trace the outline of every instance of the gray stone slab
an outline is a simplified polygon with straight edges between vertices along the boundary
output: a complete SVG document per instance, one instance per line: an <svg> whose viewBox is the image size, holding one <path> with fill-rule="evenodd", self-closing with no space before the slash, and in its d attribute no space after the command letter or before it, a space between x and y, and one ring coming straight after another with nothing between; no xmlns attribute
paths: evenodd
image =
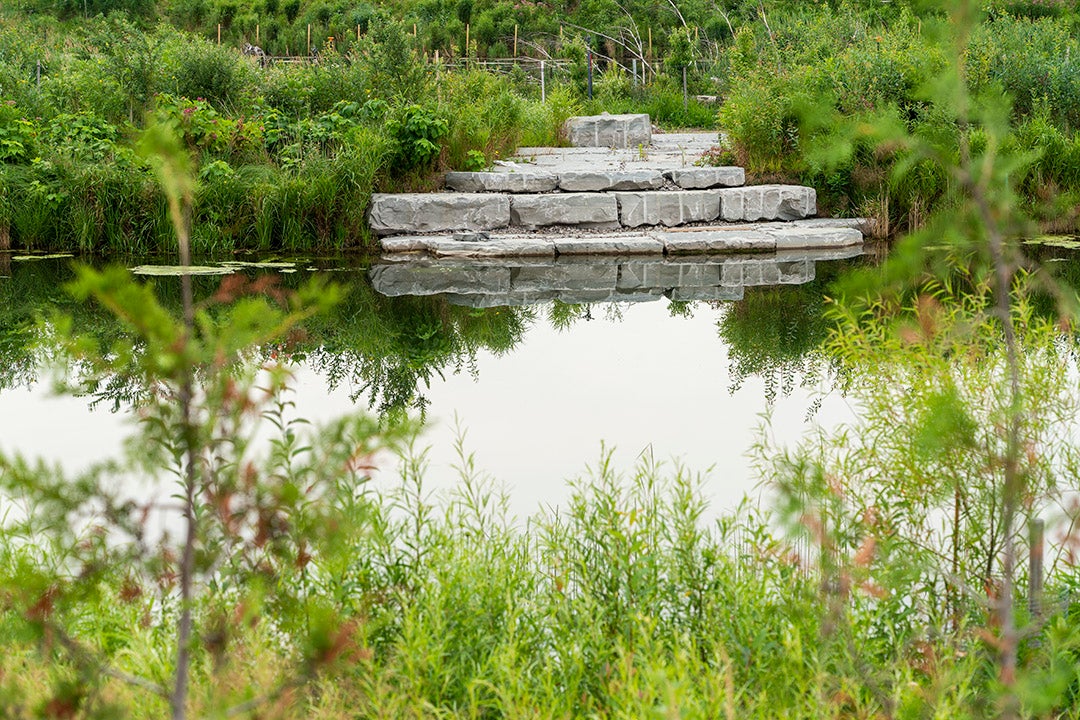
<svg viewBox="0 0 1080 720"><path fill-rule="evenodd" d="M368 273L373 289L386 296L427 295L446 293L496 293L509 291L511 283L511 270L505 267L447 267L425 264L381 264L371 267Z"/></svg>
<svg viewBox="0 0 1080 720"><path fill-rule="evenodd" d="M383 251L388 253L419 252L427 251L432 236L418 236L399 235L380 238L380 245ZM445 239L449 239L448 235Z"/></svg>
<svg viewBox="0 0 1080 720"><path fill-rule="evenodd" d="M569 304L583 304L609 302L613 300L617 297L614 289L609 290L567 290L559 291L556 297L559 301Z"/></svg>
<svg viewBox="0 0 1080 720"><path fill-rule="evenodd" d="M664 251L664 244L657 239L647 236L635 236L616 235L612 236L556 238L554 242L558 255L595 255L604 254L627 255L654 254L662 255Z"/></svg>
<svg viewBox="0 0 1080 720"><path fill-rule="evenodd" d="M742 300L744 293L743 285L735 286L689 287L672 289L665 294L672 300L677 301L733 301Z"/></svg>
<svg viewBox="0 0 1080 720"><path fill-rule="evenodd" d="M824 227L841 228L851 228L865 232L871 221L866 218L808 218L803 220L793 221L791 225L799 227L826 228Z"/></svg>
<svg viewBox="0 0 1080 720"><path fill-rule="evenodd" d="M558 182L558 176L550 172L455 172L446 173L445 179L447 188L459 192L476 193L480 192L531 193L549 192L556 189Z"/></svg>
<svg viewBox="0 0 1080 720"><path fill-rule="evenodd" d="M788 221L806 218L816 213L816 192L812 188L801 186L777 185L761 185L718 190L722 201L720 215L723 220L733 222L745 221L776 220Z"/></svg>
<svg viewBox="0 0 1080 720"><path fill-rule="evenodd" d="M488 241L478 242L437 240L429 243L427 251L438 257L481 258L512 257L555 257L555 245L547 240L530 241L526 240L517 240L493 239Z"/></svg>
<svg viewBox="0 0 1080 720"><path fill-rule="evenodd" d="M694 167L673 169L664 173L665 177L675 184L684 189L701 189L742 186L745 182L745 172L743 168L731 166L723 166L721 167Z"/></svg>
<svg viewBox="0 0 1080 720"><path fill-rule="evenodd" d="M633 303L657 301L664 296L664 289L660 288L646 288L638 290L629 290L617 289L615 294L610 298L614 302L631 302Z"/></svg>
<svg viewBox="0 0 1080 720"><path fill-rule="evenodd" d="M779 277L775 284L801 284L812 281L815 277L816 273L816 266L814 260L804 259L803 260L787 261L778 260L776 264L779 273Z"/></svg>
<svg viewBox="0 0 1080 720"><path fill-rule="evenodd" d="M449 292L445 297L450 304L469 307L484 308L515 306L525 306L548 302L555 299L558 295L558 291L539 292L518 292L511 291L495 294L467 293L454 294Z"/></svg>
<svg viewBox="0 0 1080 720"><path fill-rule="evenodd" d="M720 210L720 197L715 191L661 191L657 192L638 192L614 193L618 200L620 221L624 227L638 227L644 225L664 225L670 227L696 222L710 222L718 217Z"/></svg>
<svg viewBox="0 0 1080 720"><path fill-rule="evenodd" d="M766 233L750 229L717 230L716 229L679 232L655 232L654 236L664 243L667 254L693 254L751 252L772 252L776 246L776 240Z"/></svg>
<svg viewBox="0 0 1080 720"><path fill-rule="evenodd" d="M584 116L572 117L567 120L564 127L570 145L577 147L631 148L640 145L648 146L651 142L651 121L647 114L610 115L605 113L597 116Z"/></svg>
<svg viewBox="0 0 1080 720"><path fill-rule="evenodd" d="M535 292L548 289L582 291L599 291L614 292L620 267L614 263L578 263L576 264L558 264L548 267L528 267L514 268L511 273L511 290Z"/></svg>
<svg viewBox="0 0 1080 720"><path fill-rule="evenodd" d="M829 248L800 248L777 250L775 257L778 261L797 260L819 261L848 259L864 255L864 246L860 244L845 247Z"/></svg>
<svg viewBox="0 0 1080 720"><path fill-rule="evenodd" d="M508 195L463 193L422 193L388 194L376 193L372 197L368 218L369 228L378 235L402 234L462 230L487 230L506 227L510 221L510 201Z"/></svg>
<svg viewBox="0 0 1080 720"><path fill-rule="evenodd" d="M775 239L777 249L814 248L842 247L863 244L863 236L860 231L852 228L834 227L778 227L765 230L766 233Z"/></svg>
<svg viewBox="0 0 1080 720"><path fill-rule="evenodd" d="M595 192L637 190L655 190L664 186L664 175L657 170L611 171L598 170L600 171L568 171L560 173L558 177L558 185L561 190L569 192Z"/></svg>
<svg viewBox="0 0 1080 720"><path fill-rule="evenodd" d="M685 286L702 287L715 286L721 284L720 265L715 263L683 263L660 261L636 261L621 264L617 286L621 290L638 290L648 288L660 288L665 289Z"/></svg>
<svg viewBox="0 0 1080 720"><path fill-rule="evenodd" d="M510 214L512 224L528 228L545 227L555 225L575 225L585 228L610 230L618 228L618 204L614 195L599 193L577 193L573 194L526 195L514 196L511 203Z"/></svg>

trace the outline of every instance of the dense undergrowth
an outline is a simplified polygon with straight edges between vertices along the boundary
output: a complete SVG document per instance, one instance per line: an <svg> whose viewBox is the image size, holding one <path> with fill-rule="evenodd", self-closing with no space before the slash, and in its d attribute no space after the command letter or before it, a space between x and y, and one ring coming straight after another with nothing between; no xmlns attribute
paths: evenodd
<svg viewBox="0 0 1080 720"><path fill-rule="evenodd" d="M508 8L500 2L346 8L329 3L199 3L107 3L10 7L0 17L0 246L106 252L167 248L164 203L145 166L128 148L147 118L167 120L180 130L200 165L195 242L199 251L356 247L367 242L364 215L371 191L432 188L439 169L483 169L523 145L558 144L562 120L574 113L646 111L663 127L719 127L726 140L707 161L744 165L755 180L794 180L817 188L822 214L870 216L883 237L918 228L951 192L946 159L914 158L901 146L882 146L871 132L847 138L847 153L837 158L833 132L838 125L895 123L919 137L957 133L927 92L945 61L932 29L940 15L908 3L735 3L713 9L676 5L689 28L649 7ZM1048 231L1070 232L1078 222L1080 87L1075 70L1080 44L1070 3L995 3L962 48L968 87L977 94L1004 93L1013 109L1011 145L1030 154L1030 162L1013 178L1027 209ZM432 64L435 49L461 62L457 16L513 18L529 42L518 55L550 59L544 103L533 66L502 75ZM267 39L314 23L317 35L339 38L321 49L318 64L270 65L238 54L254 18ZM504 28L492 36L478 20L468 58L506 55ZM719 107L682 99L682 69L689 68L690 92L719 96ZM593 98L587 98L586 38L596 54ZM642 37L654 25L657 38L650 54ZM226 29L220 46L215 31L219 21Z"/></svg>
<svg viewBox="0 0 1080 720"><path fill-rule="evenodd" d="M875 218L880 234L889 236L920 228L956 186L946 168L959 157L962 137L975 144L983 141L978 128L958 128L947 110L931 100L932 90L951 50L938 43L935 13L916 12L899 2L882 22L840 7L773 16L768 34L742 27L736 33L729 52L731 74L719 121L730 142L724 160L738 162L756 176L798 179L817 188L824 212ZM1080 43L1075 18L1065 3L1014 3L996 5L956 50L962 54L965 80L972 94L1012 109L1011 132L1004 142L1030 159L1011 180L1019 190L1025 211L1033 214L1047 231L1068 232L1076 228L1080 188L1078 181L1080 91L1074 61ZM916 138L954 137L947 156L915 159L902 144L883 145L873 129L883 123L901 127ZM863 132L850 134L839 157L834 128L842 124L863 126Z"/></svg>

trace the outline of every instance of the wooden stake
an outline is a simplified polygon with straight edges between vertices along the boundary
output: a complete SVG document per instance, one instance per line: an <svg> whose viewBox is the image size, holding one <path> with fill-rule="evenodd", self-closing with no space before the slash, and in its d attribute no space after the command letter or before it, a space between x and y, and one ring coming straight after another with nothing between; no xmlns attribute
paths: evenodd
<svg viewBox="0 0 1080 720"><path fill-rule="evenodd" d="M357 23L356 30L357 38L357 42L359 43L361 39L361 25Z"/></svg>
<svg viewBox="0 0 1080 720"><path fill-rule="evenodd" d="M413 28L413 34L414 40L417 36L417 25L418 24L414 23Z"/></svg>
<svg viewBox="0 0 1080 720"><path fill-rule="evenodd" d="M257 24L256 29L256 45L260 45L260 26L261 25Z"/></svg>
<svg viewBox="0 0 1080 720"><path fill-rule="evenodd" d="M307 54L310 59L311 53L311 27L310 22L307 26Z"/></svg>
<svg viewBox="0 0 1080 720"><path fill-rule="evenodd" d="M514 29L514 35L513 56L515 59L518 55L518 29L519 29L517 24L515 24Z"/></svg>
<svg viewBox="0 0 1080 720"><path fill-rule="evenodd" d="M467 59L469 55L470 39L470 24L466 23L466 39L464 53L464 57Z"/></svg>
<svg viewBox="0 0 1080 720"><path fill-rule="evenodd" d="M221 43L221 26L220 22L217 26L217 44L220 45Z"/></svg>

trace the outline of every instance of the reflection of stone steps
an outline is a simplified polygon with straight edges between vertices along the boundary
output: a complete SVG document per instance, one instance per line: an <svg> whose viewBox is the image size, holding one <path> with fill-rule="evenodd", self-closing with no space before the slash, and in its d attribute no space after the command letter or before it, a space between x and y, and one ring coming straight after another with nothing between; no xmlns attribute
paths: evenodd
<svg viewBox="0 0 1080 720"><path fill-rule="evenodd" d="M673 300L740 300L746 287L806 283L814 278L816 261L858 256L862 248L850 247L843 250L791 250L765 254L667 258L663 256L630 258L613 256L476 260L415 258L404 261L400 256L371 268L368 275L375 291L388 296L444 294L451 303L476 307L526 305L557 300L568 303L653 301L665 296Z"/></svg>
<svg viewBox="0 0 1080 720"><path fill-rule="evenodd" d="M503 162L489 172L451 172L446 175L446 193L373 194L367 219L372 232L385 238L381 244L387 253L423 249L440 254L471 255L477 248L463 247L454 252L439 245L435 251L414 240L395 237L429 233L487 233L493 231L531 231L548 228L563 231L612 232L650 228L674 228L712 223L796 221L816 215L816 193L812 188L788 185L744 186L745 174L739 167L695 167L692 162L719 139L715 134L650 135L649 116L601 116L572 119L569 136L594 147L520 149L518 161ZM720 247L698 238L709 251L740 249L761 241L752 233L755 239ZM612 235L592 239L590 252L603 252L602 244L620 242ZM511 234L485 239L490 246L512 240ZM670 252L677 243L660 239L662 252ZM527 254L524 245L503 252L507 255ZM639 251L653 252L654 243ZM497 254L490 248L484 254Z"/></svg>

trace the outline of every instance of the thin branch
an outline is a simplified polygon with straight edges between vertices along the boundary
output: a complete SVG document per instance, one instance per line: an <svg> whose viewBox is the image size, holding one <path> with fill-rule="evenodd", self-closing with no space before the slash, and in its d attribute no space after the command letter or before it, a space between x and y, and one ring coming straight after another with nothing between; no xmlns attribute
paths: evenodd
<svg viewBox="0 0 1080 720"><path fill-rule="evenodd" d="M105 660L92 650L81 644L56 624L48 623L47 627L49 631L80 666L94 668L101 674L121 681L132 686L146 690L164 698L169 698L169 691L166 687L142 677L119 670L109 665Z"/></svg>

